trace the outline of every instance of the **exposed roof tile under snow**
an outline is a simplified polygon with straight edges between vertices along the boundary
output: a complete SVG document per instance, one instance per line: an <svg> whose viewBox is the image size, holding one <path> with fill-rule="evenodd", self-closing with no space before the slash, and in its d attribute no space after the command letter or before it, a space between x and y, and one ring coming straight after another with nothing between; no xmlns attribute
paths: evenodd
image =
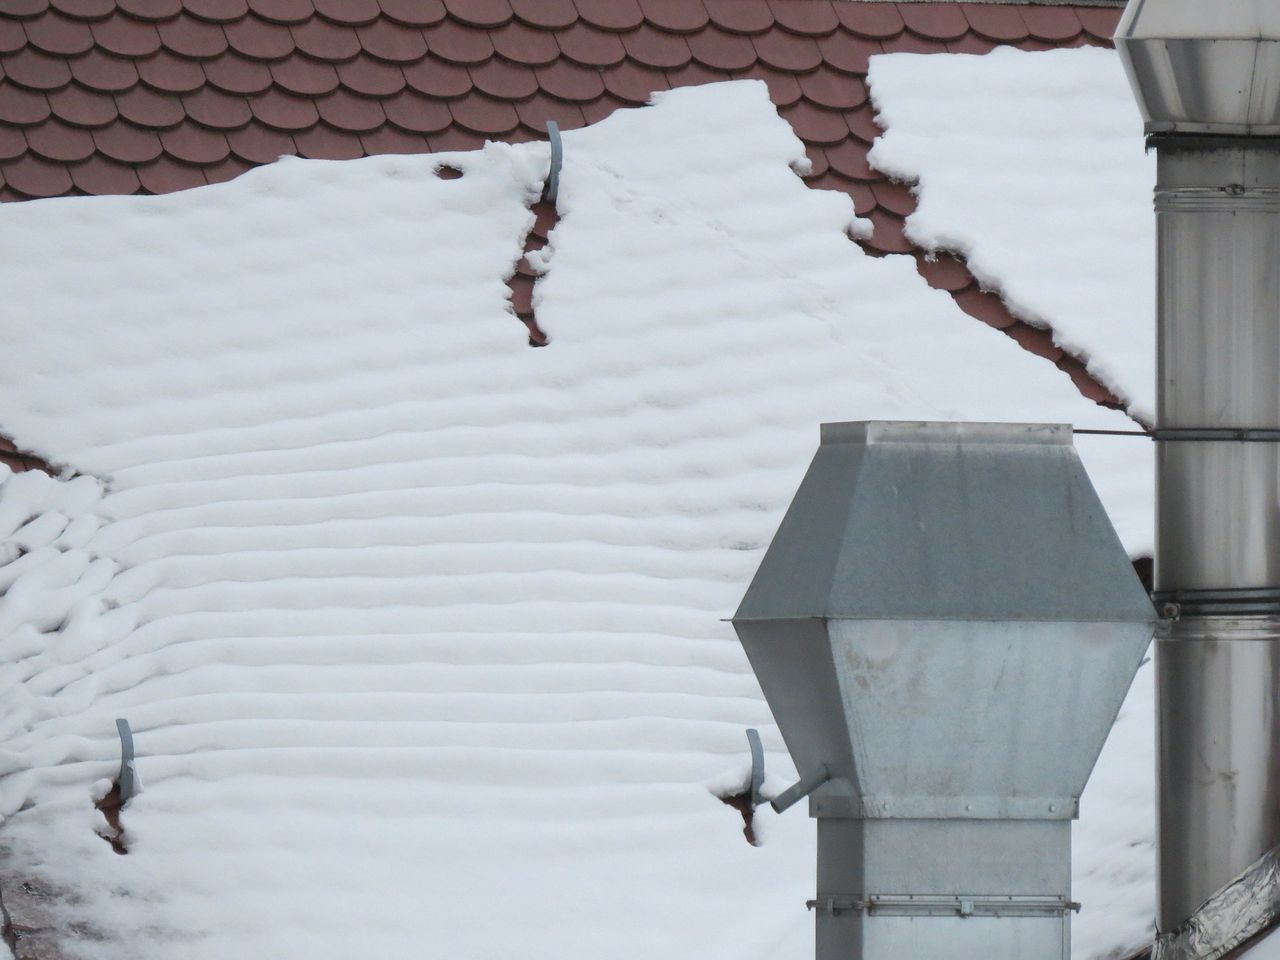
<svg viewBox="0 0 1280 960"><path fill-rule="evenodd" d="M929 264L903 233L903 220L915 207L911 191L868 165L867 150L879 131L864 81L870 55L890 51L982 53L1003 44L1030 49L1108 44L1120 14L1117 7L950 2L872 3L841 0L240 0L0 0L0 200L87 194L163 193L225 180L285 154L337 160L375 154L471 149L488 139L520 141L544 136L548 119L568 130L598 121L620 107L644 104L655 90L736 78L758 78L808 149L810 186L847 192L875 230L863 243L871 252L915 255L924 279L949 291L967 313L1001 329L1067 372L1085 395L1104 403L1118 402L1075 359L1054 346L1052 332L1020 322L997 297L982 293L967 270ZM513 301L538 340L540 332L527 314L533 275L525 269L512 280Z"/></svg>

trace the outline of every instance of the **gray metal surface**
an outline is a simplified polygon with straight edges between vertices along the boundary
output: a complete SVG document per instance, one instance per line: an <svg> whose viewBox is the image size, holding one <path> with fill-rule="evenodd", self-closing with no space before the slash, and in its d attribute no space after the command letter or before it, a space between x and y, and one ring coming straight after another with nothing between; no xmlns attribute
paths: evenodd
<svg viewBox="0 0 1280 960"><path fill-rule="evenodd" d="M878 960L944 956L951 960L1066 960L1069 954L1070 828L1084 784L1150 639L1155 614L1081 467L1067 426L1035 424L868 423L823 425L821 446L733 621L803 780L777 800L784 806L810 792L810 814L818 818L817 953L819 960Z"/></svg>
<svg viewBox="0 0 1280 960"><path fill-rule="evenodd" d="M885 422L823 424L822 444L733 621L800 618L1042 620L1146 622L1151 608L1076 454L1067 425Z"/></svg>
<svg viewBox="0 0 1280 960"><path fill-rule="evenodd" d="M1135 90L1149 133L1167 132L1270 135L1280 134L1280 55L1280 5L1273 0L1131 0L1119 24L1114 40Z"/></svg>
<svg viewBox="0 0 1280 960"><path fill-rule="evenodd" d="M129 722L125 719L118 718L115 722L121 743L121 763L117 778L117 783L122 805L139 792L139 787L136 775L133 736Z"/></svg>
<svg viewBox="0 0 1280 960"><path fill-rule="evenodd" d="M1280 621L1267 615L1233 616L1251 610L1243 598L1233 612L1229 598L1267 595L1280 581L1280 444L1224 441L1157 443L1158 522L1155 585L1160 595L1219 596L1220 616L1202 606L1187 607L1201 615L1182 617L1157 645L1160 878L1158 928L1163 934L1180 929L1195 910L1280 840L1280 732L1275 705L1280 682ZM1156 204L1158 228L1158 429L1217 428L1274 429L1280 425L1280 161L1273 140L1186 138L1174 135L1153 138L1159 152ZM1232 4L1213 4L1214 16L1231 14Z"/></svg>
<svg viewBox="0 0 1280 960"><path fill-rule="evenodd" d="M1152 960L1219 960L1256 935L1274 925L1280 918L1280 847L1275 847L1255 861L1202 905L1178 930L1158 936L1153 951Z"/></svg>

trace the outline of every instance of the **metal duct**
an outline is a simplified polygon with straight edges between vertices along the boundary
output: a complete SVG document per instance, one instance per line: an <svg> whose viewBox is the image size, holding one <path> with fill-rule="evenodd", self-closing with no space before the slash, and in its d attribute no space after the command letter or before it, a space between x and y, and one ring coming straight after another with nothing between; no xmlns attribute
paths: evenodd
<svg viewBox="0 0 1280 960"><path fill-rule="evenodd" d="M1190 930L1192 914L1280 842L1280 718L1275 710L1280 671L1280 451L1274 431L1280 424L1280 141L1280 7L1274 0L1131 0L1115 38L1159 156L1155 201L1158 229L1158 401L1156 595L1174 620L1157 644L1159 825L1159 933L1168 938ZM1247 439L1234 431L1265 430ZM1199 948L1195 956L1219 956Z"/></svg>

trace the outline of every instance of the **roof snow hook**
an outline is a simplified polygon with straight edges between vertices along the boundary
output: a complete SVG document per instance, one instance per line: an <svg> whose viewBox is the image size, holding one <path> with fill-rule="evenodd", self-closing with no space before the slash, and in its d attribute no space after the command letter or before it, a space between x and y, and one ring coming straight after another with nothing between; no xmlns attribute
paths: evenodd
<svg viewBox="0 0 1280 960"><path fill-rule="evenodd" d="M116 724L121 742L121 765L117 778L120 800L122 805L139 792L134 763L135 758L133 737L129 722L125 719L116 719Z"/></svg>
<svg viewBox="0 0 1280 960"><path fill-rule="evenodd" d="M762 744L758 730L749 727L746 732L751 758L750 797L750 802L752 810L766 802L761 792L764 780L764 756Z"/></svg>
<svg viewBox="0 0 1280 960"><path fill-rule="evenodd" d="M770 804L776 812L781 813L805 797L830 780L832 775L828 767L824 763L815 771L804 777L772 800Z"/></svg>
<svg viewBox="0 0 1280 960"><path fill-rule="evenodd" d="M558 124L552 120L548 120L546 124L551 150L550 168L543 194L543 199L550 203L555 204L557 199L559 181L563 157L563 147Z"/></svg>

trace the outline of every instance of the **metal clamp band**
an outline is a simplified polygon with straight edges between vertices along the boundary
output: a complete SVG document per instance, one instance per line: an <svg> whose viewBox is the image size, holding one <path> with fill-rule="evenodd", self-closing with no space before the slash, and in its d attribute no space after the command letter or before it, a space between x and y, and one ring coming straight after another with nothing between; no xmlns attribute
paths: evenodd
<svg viewBox="0 0 1280 960"><path fill-rule="evenodd" d="M1166 427L1149 430L1116 430L1080 428L1072 430L1076 434L1087 435L1144 437L1158 441L1213 442L1218 441L1241 442L1280 442L1280 429L1270 428L1192 428Z"/></svg>
<svg viewBox="0 0 1280 960"><path fill-rule="evenodd" d="M1280 586L1253 588L1223 588L1219 589L1154 591L1150 596L1163 617L1167 619L1177 619L1183 616L1241 616L1280 615Z"/></svg>
<svg viewBox="0 0 1280 960"><path fill-rule="evenodd" d="M850 897L827 896L805 902L808 909L832 915L850 912L864 912L870 915L914 917L1048 917L1062 916L1080 910L1081 904L1059 897L1028 896L916 895L872 895L865 899Z"/></svg>

